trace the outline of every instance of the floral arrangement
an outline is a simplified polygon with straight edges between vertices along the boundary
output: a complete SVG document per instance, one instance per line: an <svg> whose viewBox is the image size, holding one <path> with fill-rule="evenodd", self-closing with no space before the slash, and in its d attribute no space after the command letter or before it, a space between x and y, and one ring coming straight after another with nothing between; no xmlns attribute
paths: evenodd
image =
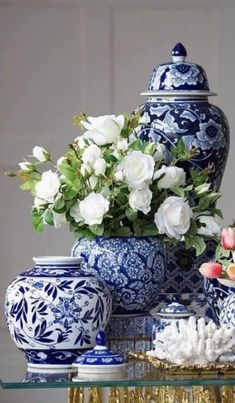
<svg viewBox="0 0 235 403"><path fill-rule="evenodd" d="M220 243L217 247L216 252L216 262L211 262L203 263L199 269L202 275L208 278L213 279L224 280L228 280L234 283L233 286L235 286L235 224L227 227L222 230L221 235L221 239Z"/></svg>
<svg viewBox="0 0 235 403"><path fill-rule="evenodd" d="M211 191L208 175L203 171L199 173L192 168L188 179L182 165L198 151L187 151L181 139L173 149L171 160L167 159L165 146L159 143L142 141L137 135L138 127L144 123L138 114L130 115L88 117L82 113L73 117L74 124L83 128L85 132L74 140L65 154L56 163L52 161L51 154L41 146L34 147L32 158L19 164L20 168L17 172L8 172L8 176L16 176L23 180L20 188L31 192L34 197L34 204L32 208L32 222L35 229L41 233L46 223L57 228L63 223L67 222L76 237L113 236L156 236L172 242L184 241L187 248L195 247L198 256L206 248L205 239L220 232L219 218L222 212L213 206L221 194ZM51 168L41 172L41 167L50 164Z"/></svg>

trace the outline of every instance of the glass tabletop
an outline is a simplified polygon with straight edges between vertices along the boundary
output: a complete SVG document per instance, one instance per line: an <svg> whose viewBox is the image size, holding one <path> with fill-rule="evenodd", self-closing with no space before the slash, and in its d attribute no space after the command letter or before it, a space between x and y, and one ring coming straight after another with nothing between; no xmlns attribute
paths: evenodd
<svg viewBox="0 0 235 403"><path fill-rule="evenodd" d="M27 363L23 356L15 346L11 339L7 330L0 330L0 376L2 388L10 389L51 388L86 387L108 387L117 386L121 387L150 386L188 386L199 385L212 386L235 385L235 371L223 375L219 375L215 373L191 374L181 374L179 373L172 375L154 368L148 362L129 361L123 374L116 376L112 376L108 374L96 376L95 374L82 379L80 374L79 378L76 372L61 370L59 372L51 371L40 371L36 369L27 369Z"/></svg>

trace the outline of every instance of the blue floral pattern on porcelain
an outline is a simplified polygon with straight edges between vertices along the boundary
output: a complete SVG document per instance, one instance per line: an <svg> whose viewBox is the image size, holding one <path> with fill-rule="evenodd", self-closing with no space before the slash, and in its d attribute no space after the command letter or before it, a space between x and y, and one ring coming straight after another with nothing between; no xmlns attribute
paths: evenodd
<svg viewBox="0 0 235 403"><path fill-rule="evenodd" d="M213 319L218 326L220 325L220 319L227 317L226 316L226 308L230 307L230 303L228 298L235 295L235 285L230 287L222 284L216 279L210 279L204 278L204 292L213 315ZM235 309L234 300L232 297L231 301L233 301L233 309Z"/></svg>
<svg viewBox="0 0 235 403"><path fill-rule="evenodd" d="M235 293L234 293L232 294L231 294L227 297L224 300L221 306L220 315L220 323L221 327L223 325L228 327L229 328L235 327Z"/></svg>
<svg viewBox="0 0 235 403"><path fill-rule="evenodd" d="M209 103L207 97L215 94L210 92L209 86L205 72L202 67L193 63L185 62L185 58L187 54L186 50L183 45L179 43L174 47L172 52L173 62L162 64L155 67L152 73L149 84L148 91L141 94L148 97L146 104L142 105L137 109L142 115L144 119L144 125L139 127L137 134L144 140L151 140L163 143L166 147L166 161L171 158L170 149L175 146L179 139L183 139L187 151L197 148L197 154L183 167L186 169L193 167L199 171L204 169L209 172L212 185L215 190L219 189L228 156L229 146L229 128L227 120L223 112L217 107ZM215 168L220 165L220 170Z"/></svg>
<svg viewBox="0 0 235 403"><path fill-rule="evenodd" d="M18 347L24 354L30 366L70 366L76 357L84 351L94 345L97 331L105 328L111 313L111 296L103 281L90 272L89 273L77 265L72 264L64 270L63 265L57 264L53 266L47 264L36 266L17 277L7 289L5 304L5 310L8 327L12 338Z"/></svg>
<svg viewBox="0 0 235 403"><path fill-rule="evenodd" d="M166 257L165 247L162 241L156 238L146 237L112 237L110 238L98 237L90 242L84 238L77 240L72 250L72 256L83 257L83 267L93 269L106 283L111 293L113 300L113 314L131 314L142 313L148 310L156 298L158 294L165 275Z"/></svg>

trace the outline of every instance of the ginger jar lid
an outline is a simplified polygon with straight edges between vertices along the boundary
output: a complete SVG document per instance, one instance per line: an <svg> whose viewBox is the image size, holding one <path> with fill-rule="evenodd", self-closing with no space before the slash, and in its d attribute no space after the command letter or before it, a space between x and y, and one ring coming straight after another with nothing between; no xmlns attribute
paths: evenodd
<svg viewBox="0 0 235 403"><path fill-rule="evenodd" d="M177 43L172 50L172 62L165 63L155 66L151 75L148 90L140 95L155 96L211 96L216 94L210 91L206 74L203 68L199 65L185 61L187 54L187 52L183 44Z"/></svg>
<svg viewBox="0 0 235 403"><path fill-rule="evenodd" d="M161 317L174 318L188 318L193 315L192 312L190 312L186 306L178 302L176 298L173 298L171 303L170 303L161 309L157 314L157 315Z"/></svg>
<svg viewBox="0 0 235 403"><path fill-rule="evenodd" d="M97 335L96 340L96 345L93 350L90 350L75 359L73 366L77 368L79 373L92 373L96 372L103 373L116 373L124 368L126 364L124 360L120 354L111 351L105 344L105 336L103 331L99 331Z"/></svg>

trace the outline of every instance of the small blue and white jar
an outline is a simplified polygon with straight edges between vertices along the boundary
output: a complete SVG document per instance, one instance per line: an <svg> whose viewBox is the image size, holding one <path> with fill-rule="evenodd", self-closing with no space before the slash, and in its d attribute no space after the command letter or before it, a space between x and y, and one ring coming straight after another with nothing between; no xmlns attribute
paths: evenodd
<svg viewBox="0 0 235 403"><path fill-rule="evenodd" d="M186 150L190 151L196 147L197 153L183 166L187 170L192 167L199 171L206 169L210 175L212 186L215 190L219 188L225 168L229 149L229 129L227 120L221 109L214 105L208 103L208 97L217 95L210 90L206 74L203 68L199 65L192 63L186 61L187 51L181 43L177 43L172 51L172 61L158 65L154 68L150 78L148 90L140 94L147 97L147 102L138 108L145 122L143 126L139 128L138 135L144 140L150 140L159 142L166 146L166 159L171 159L170 151L181 138L184 142Z"/></svg>
<svg viewBox="0 0 235 403"><path fill-rule="evenodd" d="M221 326L225 326L229 328L234 328L235 330L235 293L232 293L225 298L221 306L220 314L219 321L220 319L220 324Z"/></svg>
<svg viewBox="0 0 235 403"><path fill-rule="evenodd" d="M112 305L111 296L104 282L92 273L80 267L82 259L73 257L39 257L33 258L36 266L19 275L9 286L6 293L5 312L7 323L12 339L28 360L28 367L53 368L65 368L71 366L75 358L94 345L97 332L105 329L111 313Z"/></svg>
<svg viewBox="0 0 235 403"><path fill-rule="evenodd" d="M190 316L193 316L193 313L189 311L187 307L184 305L180 303L174 298L173 298L172 302L166 306L162 308L159 312L155 312L155 309L150 312L153 317L154 317L153 321L152 330L152 340L155 340L158 333L162 332L165 328L173 323L177 325L178 325L179 321L182 320L188 320Z"/></svg>

